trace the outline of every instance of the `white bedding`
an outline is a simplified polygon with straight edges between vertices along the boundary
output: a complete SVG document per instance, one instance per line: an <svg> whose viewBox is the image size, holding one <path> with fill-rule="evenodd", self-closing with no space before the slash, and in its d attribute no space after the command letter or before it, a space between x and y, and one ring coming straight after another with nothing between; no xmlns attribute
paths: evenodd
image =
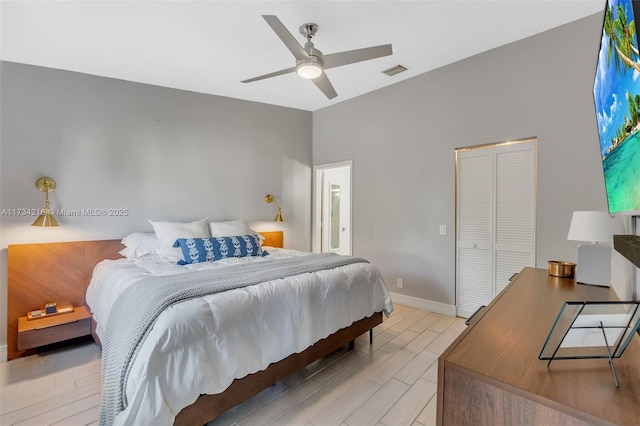
<svg viewBox="0 0 640 426"><path fill-rule="evenodd" d="M384 282L376 268L366 263L357 263L334 269L277 280L186 301L173 306L161 315L143 344L133 365L126 385L127 409L116 417L116 424L171 424L179 411L194 402L200 394L213 394L223 392L233 380L261 370L293 353L301 352L315 342L352 323L379 311L392 312L392 303ZM158 256L146 256L137 260L102 261L96 268L87 292L86 300L98 324L97 334L101 337L112 305L126 287L147 276L183 273L187 271L221 267L241 262L259 262L271 257L305 256L303 252L268 248L270 255L264 258L252 257L181 266L165 262Z"/></svg>

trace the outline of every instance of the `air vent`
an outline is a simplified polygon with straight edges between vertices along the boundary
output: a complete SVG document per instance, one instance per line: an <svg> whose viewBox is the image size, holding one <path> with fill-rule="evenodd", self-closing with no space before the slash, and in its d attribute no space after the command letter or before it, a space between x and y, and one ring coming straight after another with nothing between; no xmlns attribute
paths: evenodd
<svg viewBox="0 0 640 426"><path fill-rule="evenodd" d="M395 66L384 71L382 72L390 77L408 70L408 68L402 65L399 64Z"/></svg>

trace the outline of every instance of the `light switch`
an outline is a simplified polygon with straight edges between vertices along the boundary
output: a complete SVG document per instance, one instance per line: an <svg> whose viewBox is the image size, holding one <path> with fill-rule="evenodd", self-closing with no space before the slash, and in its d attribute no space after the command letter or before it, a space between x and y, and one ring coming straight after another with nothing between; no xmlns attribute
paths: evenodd
<svg viewBox="0 0 640 426"><path fill-rule="evenodd" d="M439 234L442 235L446 235L446 225L442 225L444 224L440 225L439 226Z"/></svg>

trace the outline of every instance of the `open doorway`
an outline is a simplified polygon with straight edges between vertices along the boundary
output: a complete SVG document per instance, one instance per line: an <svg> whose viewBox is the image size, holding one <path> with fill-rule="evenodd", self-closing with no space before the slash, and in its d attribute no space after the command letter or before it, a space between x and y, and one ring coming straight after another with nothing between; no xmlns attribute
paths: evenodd
<svg viewBox="0 0 640 426"><path fill-rule="evenodd" d="M351 188L352 178L352 160L343 162L314 166L315 173L314 198L315 203L313 225L314 232L313 237L313 252L333 252L344 255L352 255L351 240L352 236L351 227L352 218L351 214L352 194Z"/></svg>

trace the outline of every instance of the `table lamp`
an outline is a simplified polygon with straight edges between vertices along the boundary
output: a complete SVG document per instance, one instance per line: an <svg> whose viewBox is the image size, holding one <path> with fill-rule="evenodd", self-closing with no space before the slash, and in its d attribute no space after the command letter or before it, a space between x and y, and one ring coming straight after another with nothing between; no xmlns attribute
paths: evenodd
<svg viewBox="0 0 640 426"><path fill-rule="evenodd" d="M593 211L574 211L567 238L568 240L579 241L589 243L579 245L577 257L577 274L576 279L578 283L610 287L612 245L615 221L607 212Z"/></svg>

